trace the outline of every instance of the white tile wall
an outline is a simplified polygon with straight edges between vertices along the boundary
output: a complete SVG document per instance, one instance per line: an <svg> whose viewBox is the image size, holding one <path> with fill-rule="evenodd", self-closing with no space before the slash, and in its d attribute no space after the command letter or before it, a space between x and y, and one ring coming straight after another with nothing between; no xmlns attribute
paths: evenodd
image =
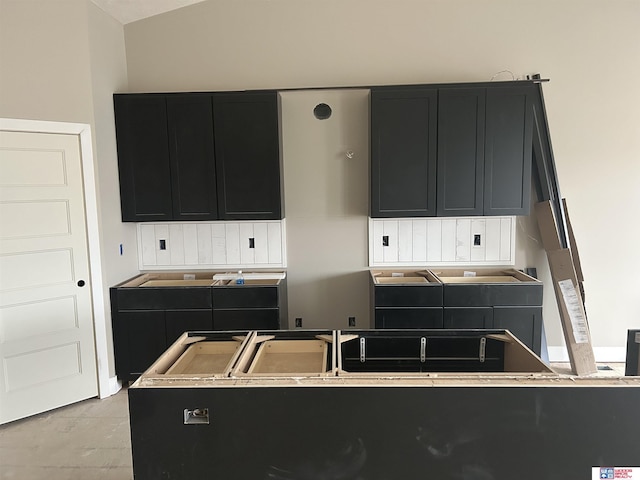
<svg viewBox="0 0 640 480"><path fill-rule="evenodd" d="M137 225L139 261L140 270L150 271L154 270L234 268L285 268L286 264L285 220L280 221L224 222L156 223L141 223ZM165 242L166 249L160 249L161 239ZM249 243L253 238L253 248Z"/></svg>
<svg viewBox="0 0 640 480"><path fill-rule="evenodd" d="M370 267L395 266L444 266L467 265L489 266L494 265L515 265L515 217L457 217L453 218L369 219L369 263ZM480 245L474 245L475 236L480 235ZM383 237L387 237L388 246L384 246Z"/></svg>

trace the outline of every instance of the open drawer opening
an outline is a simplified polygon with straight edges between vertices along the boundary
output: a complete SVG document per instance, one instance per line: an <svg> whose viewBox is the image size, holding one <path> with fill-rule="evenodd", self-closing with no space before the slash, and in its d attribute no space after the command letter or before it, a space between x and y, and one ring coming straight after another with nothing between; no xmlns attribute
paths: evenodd
<svg viewBox="0 0 640 480"><path fill-rule="evenodd" d="M279 333L263 332L258 332L249 343L232 374L240 376L294 376L298 375L311 376L318 376L330 374L333 370L334 361L333 344L333 336L331 332L320 333L310 332L283 332Z"/></svg>
<svg viewBox="0 0 640 480"><path fill-rule="evenodd" d="M424 373L456 373L543 372L551 371L537 356L506 330L433 330L391 331L387 330L355 333L339 334L339 375L360 374L401 374Z"/></svg>

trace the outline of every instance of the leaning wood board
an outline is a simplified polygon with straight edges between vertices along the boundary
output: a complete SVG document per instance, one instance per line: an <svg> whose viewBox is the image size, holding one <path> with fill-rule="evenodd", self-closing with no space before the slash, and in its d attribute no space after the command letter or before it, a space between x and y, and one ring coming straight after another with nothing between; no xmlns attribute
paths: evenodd
<svg viewBox="0 0 640 480"><path fill-rule="evenodd" d="M550 201L537 203L535 207L539 227L544 247L547 253L553 284L572 370L577 375L589 375L597 372L597 368L585 312L574 262L574 256L569 249L557 249L560 245L557 224Z"/></svg>

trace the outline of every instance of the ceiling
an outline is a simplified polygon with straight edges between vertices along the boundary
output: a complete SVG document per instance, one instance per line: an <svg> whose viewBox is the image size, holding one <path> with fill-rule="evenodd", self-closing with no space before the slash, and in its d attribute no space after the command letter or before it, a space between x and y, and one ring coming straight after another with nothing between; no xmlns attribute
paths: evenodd
<svg viewBox="0 0 640 480"><path fill-rule="evenodd" d="M96 5L119 21L124 25L139 20L204 1L205 0L90 0Z"/></svg>

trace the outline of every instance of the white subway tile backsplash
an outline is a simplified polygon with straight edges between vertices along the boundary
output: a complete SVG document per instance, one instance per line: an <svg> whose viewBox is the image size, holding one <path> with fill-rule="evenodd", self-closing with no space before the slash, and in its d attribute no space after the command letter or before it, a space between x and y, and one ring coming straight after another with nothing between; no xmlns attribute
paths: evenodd
<svg viewBox="0 0 640 480"><path fill-rule="evenodd" d="M244 265L255 264L255 248L250 248L250 239L254 238L254 231L253 224L243 223L239 225L239 241L240 259L240 263Z"/></svg>
<svg viewBox="0 0 640 480"><path fill-rule="evenodd" d="M198 265L199 260L198 241L198 233L196 224L182 224L184 240L184 251L185 265Z"/></svg>
<svg viewBox="0 0 640 480"><path fill-rule="evenodd" d="M226 249L227 261L228 263L241 265L240 244L240 234L239 225L236 223L229 223L225 225L226 231Z"/></svg>
<svg viewBox="0 0 640 480"><path fill-rule="evenodd" d="M388 220L383 223L383 235L385 238L384 242L387 243L387 247L383 247L383 261L386 263L399 263L398 234L398 220Z"/></svg>
<svg viewBox="0 0 640 480"><path fill-rule="evenodd" d="M422 219L369 219L369 265L373 267L390 266L411 266L500 265L515 265L515 217L469 217L447 218L435 217ZM387 238L388 245L383 246L383 237Z"/></svg>
<svg viewBox="0 0 640 480"><path fill-rule="evenodd" d="M198 264L211 264L213 261L213 255L212 238L210 225L206 224L198 224L197 227Z"/></svg>
<svg viewBox="0 0 640 480"><path fill-rule="evenodd" d="M403 220L398 221L398 261L401 262L412 261L413 255L413 223L411 219Z"/></svg>
<svg viewBox="0 0 640 480"><path fill-rule="evenodd" d="M427 220L413 220L412 223L413 228L412 249L412 261L421 262L427 262Z"/></svg>
<svg viewBox="0 0 640 480"><path fill-rule="evenodd" d="M448 262L455 263L456 255L456 233L457 221L454 219L445 219L439 220L441 223L442 232L441 239L441 258L443 262Z"/></svg>
<svg viewBox="0 0 640 480"><path fill-rule="evenodd" d="M226 246L226 226L222 223L216 223L211 225L213 254L212 260L213 264L223 265L227 263Z"/></svg>
<svg viewBox="0 0 640 480"><path fill-rule="evenodd" d="M471 219L458 219L456 222L456 262L465 263L471 262Z"/></svg>
<svg viewBox="0 0 640 480"><path fill-rule="evenodd" d="M181 224L169 224L169 242L170 264L185 264L184 234L184 231Z"/></svg>
<svg viewBox="0 0 640 480"><path fill-rule="evenodd" d="M473 219L471 222L471 239L470 260L473 262L484 261L486 256L486 219Z"/></svg>
<svg viewBox="0 0 640 480"><path fill-rule="evenodd" d="M272 268L286 268L285 221L281 221L231 222L207 222L138 224L138 236L139 266L140 270L195 269L267 267ZM161 249L159 240L164 240L165 250Z"/></svg>
<svg viewBox="0 0 640 480"><path fill-rule="evenodd" d="M500 242L501 218L487 218L486 221L485 260L489 262L499 262L500 258L500 251L501 247Z"/></svg>
<svg viewBox="0 0 640 480"><path fill-rule="evenodd" d="M268 229L267 224L257 223L259 224L253 224L253 241L254 263L258 265L268 263Z"/></svg>
<svg viewBox="0 0 640 480"><path fill-rule="evenodd" d="M286 265L286 261L283 255L286 250L284 239L284 220L282 223L278 222L273 222L267 223L267 263L272 264L277 264Z"/></svg>
<svg viewBox="0 0 640 480"><path fill-rule="evenodd" d="M442 262L442 221L434 221L424 220L427 224L427 243L426 247L427 253L427 263ZM418 258L416 261L420 261Z"/></svg>
<svg viewBox="0 0 640 480"><path fill-rule="evenodd" d="M171 257L168 248L170 242L169 233L169 225L165 224L155 225L155 237L157 245L156 248L156 265L161 266L170 265L171 261ZM164 249L160 246L164 246Z"/></svg>
<svg viewBox="0 0 640 480"><path fill-rule="evenodd" d="M139 226L138 232L138 236L140 240L139 256L142 262L147 265L153 266L157 266L156 255L156 248L155 225L151 224L144 224Z"/></svg>

